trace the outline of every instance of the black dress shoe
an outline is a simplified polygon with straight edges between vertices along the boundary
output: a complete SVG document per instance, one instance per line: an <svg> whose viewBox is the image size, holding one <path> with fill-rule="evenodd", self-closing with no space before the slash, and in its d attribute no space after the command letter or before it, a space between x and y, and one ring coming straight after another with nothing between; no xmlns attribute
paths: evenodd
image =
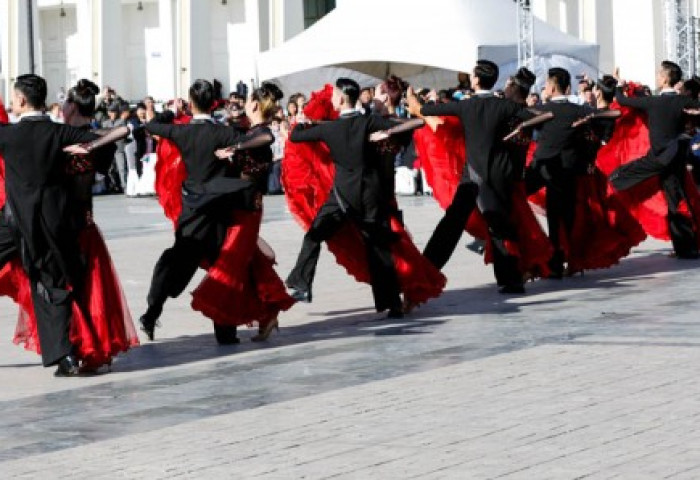
<svg viewBox="0 0 700 480"><path fill-rule="evenodd" d="M240 340L237 336L237 326L232 326L218 325L214 324L214 330L216 339L219 345L230 345L239 344Z"/></svg>
<svg viewBox="0 0 700 480"><path fill-rule="evenodd" d="M525 293L525 289L523 285L517 284L513 284L515 285L506 285L500 288L499 289L499 293L504 294L523 294Z"/></svg>
<svg viewBox="0 0 700 480"><path fill-rule="evenodd" d="M295 300L299 302L310 303L312 302L312 295L311 290L302 290L293 288L290 296Z"/></svg>
<svg viewBox="0 0 700 480"><path fill-rule="evenodd" d="M474 239L473 241L467 244L466 243L466 248L471 251L480 255L483 255L485 251L485 242L482 240L478 239Z"/></svg>
<svg viewBox="0 0 700 480"><path fill-rule="evenodd" d="M149 340L154 341L154 331L156 326L159 325L158 319L162 312L162 306L149 306L146 312L140 317L139 321L141 325L141 329L147 336Z"/></svg>
<svg viewBox="0 0 700 480"><path fill-rule="evenodd" d="M58 367L54 374L55 377L69 377L78 376L80 372L79 362L75 356L71 355L65 355L58 363Z"/></svg>
<svg viewBox="0 0 700 480"><path fill-rule="evenodd" d="M391 309L390 309L386 317L388 319L403 319L404 317L404 313L402 309L398 308L393 308Z"/></svg>

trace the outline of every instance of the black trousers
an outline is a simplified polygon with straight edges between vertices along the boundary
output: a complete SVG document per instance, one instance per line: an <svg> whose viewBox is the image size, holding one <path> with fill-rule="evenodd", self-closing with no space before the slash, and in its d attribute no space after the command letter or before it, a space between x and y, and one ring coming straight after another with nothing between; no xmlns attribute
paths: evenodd
<svg viewBox="0 0 700 480"><path fill-rule="evenodd" d="M47 251L42 257L34 260L30 266L28 259L22 259L24 268L29 277L40 345L42 353L42 362L44 366L50 366L56 364L61 358L72 353L73 347L69 339L69 333L72 310L72 298L64 275L51 252ZM3 212L0 216L0 268L13 259L21 259L19 246L21 241L14 231L8 226Z"/></svg>
<svg viewBox="0 0 700 480"><path fill-rule="evenodd" d="M570 239L573 228L575 217L576 193L576 171L571 168L563 168L560 161L553 159L551 161L541 162L526 171L525 181L528 194L533 193L543 187L546 187L546 209L549 239L554 249L554 253L549 265L553 274L561 275L563 272L564 254L561 243L562 235Z"/></svg>
<svg viewBox="0 0 700 480"><path fill-rule="evenodd" d="M213 208L205 212L188 211L185 205L175 235L175 241L172 247L165 250L155 265L147 301L149 306L162 306L166 301L168 297L174 298L179 296L187 286L196 272L203 260L213 263L217 258L226 235L226 231L230 224L230 215L225 215L225 210L221 211Z"/></svg>
<svg viewBox="0 0 700 480"><path fill-rule="evenodd" d="M376 310L401 309L400 288L393 258L390 249L393 236L387 223L361 220L354 215L343 210L338 203L333 193L328 201L322 206L305 236L296 264L286 281L288 287L309 292L312 286L320 253L321 243L329 239L347 222L353 222L359 229L365 244L373 294Z"/></svg>
<svg viewBox="0 0 700 480"><path fill-rule="evenodd" d="M615 170L610 177L613 187L618 190L624 190L632 187L654 176L658 176L668 205L668 225L674 251L680 257L695 257L698 253L698 244L693 221L678 211L682 201L690 208L684 185L685 183L687 146L686 142L678 142L678 146L673 150L667 150L657 157L650 152L646 156L622 166Z"/></svg>

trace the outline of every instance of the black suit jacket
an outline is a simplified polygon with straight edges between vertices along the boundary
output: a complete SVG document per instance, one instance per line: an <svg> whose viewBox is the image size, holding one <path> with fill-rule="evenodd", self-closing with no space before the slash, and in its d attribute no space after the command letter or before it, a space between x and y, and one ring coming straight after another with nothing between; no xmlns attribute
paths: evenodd
<svg viewBox="0 0 700 480"><path fill-rule="evenodd" d="M572 169L585 160L577 151L581 146L581 131L571 127L573 123L593 111L590 107L582 106L566 101L551 101L537 108L544 112L550 112L554 115L552 119L542 124L538 129L537 146L534 156L534 163L545 161L560 161L563 168Z"/></svg>
<svg viewBox="0 0 700 480"><path fill-rule="evenodd" d="M459 117L464 129L467 157L469 165L485 182L490 183L497 178L512 178L517 175L507 147L502 140L509 132L509 121L515 117L526 119L533 116L523 106L509 100L499 98L489 94L476 96L466 100L441 104L427 104L422 107L421 113L426 116L436 116L443 115ZM468 179L468 169L464 168L463 179Z"/></svg>
<svg viewBox="0 0 700 480"><path fill-rule="evenodd" d="M289 137L292 142L305 142L322 141L329 147L331 156L335 166L334 195L344 210L350 209L352 214L357 214L368 220L377 219L381 208L381 184L378 165L371 149L368 138L371 133L391 128L396 123L377 115L363 115L357 111L343 116L334 121L306 127L298 124Z"/></svg>
<svg viewBox="0 0 700 480"><path fill-rule="evenodd" d="M160 123L154 120L144 126L152 134L172 140L179 149L187 171L187 177L183 184L183 211L178 223L181 227L200 212L212 205L218 205L218 200L229 199L229 208L254 208L256 190L254 183L233 176L228 162L215 156L215 151L235 144L243 139L244 135L232 127L220 125L208 120L194 120L188 124L170 124Z"/></svg>
<svg viewBox="0 0 700 480"><path fill-rule="evenodd" d="M653 155L659 155L684 132L686 116L683 109L698 108L700 103L692 98L675 94L664 94L656 96L640 97L625 97L621 89L619 87L616 92L616 99L620 105L645 111L648 115L649 136Z"/></svg>
<svg viewBox="0 0 700 480"><path fill-rule="evenodd" d="M4 213L9 223L17 229L26 248L24 262L28 269L41 268L41 259L51 252L67 280L75 282L80 281L81 274L77 236L74 196L68 192L68 177L66 172L68 157L62 150L65 146L92 141L98 137L86 130L52 122L48 116L26 117L16 124L0 127L0 152L4 157L6 169L5 179L7 198Z"/></svg>

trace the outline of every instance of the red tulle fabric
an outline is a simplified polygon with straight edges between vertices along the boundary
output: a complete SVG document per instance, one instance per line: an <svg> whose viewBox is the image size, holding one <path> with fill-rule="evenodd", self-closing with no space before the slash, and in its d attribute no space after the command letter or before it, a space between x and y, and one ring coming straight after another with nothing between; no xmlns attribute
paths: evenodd
<svg viewBox="0 0 700 480"><path fill-rule="evenodd" d="M92 224L82 230L79 236L80 249L87 261L86 281L84 291L74 292L73 313L70 326L69 338L75 349L76 354L86 367L94 368L111 363L113 357L139 344L138 336L131 317L126 299L120 284L104 240L96 225ZM15 291L12 297L21 307L13 342L18 345L23 344L26 349L41 353L29 282L19 262L12 263L15 279Z"/></svg>
<svg viewBox="0 0 700 480"><path fill-rule="evenodd" d="M613 137L598 153L596 164L605 175L609 175L618 167L645 156L651 147L645 114L630 108L620 106L615 103L611 108L622 110L622 115L617 122ZM631 188L614 194L644 228L645 232L655 238L667 241L671 239L668 226L668 204L657 176ZM696 230L700 224L700 195L689 171L684 178L684 189L690 205L683 202L679 210L693 220Z"/></svg>
<svg viewBox="0 0 700 480"><path fill-rule="evenodd" d="M263 211L255 212L238 210L233 212L233 224L229 228L220 255L205 277L193 293L192 308L210 318L216 323L222 325L241 325L256 322L264 324L277 318L280 311L287 310L296 302L286 293L286 288L274 268L275 260L265 255L258 244L258 237Z"/></svg>
<svg viewBox="0 0 700 480"><path fill-rule="evenodd" d="M207 271L207 275L193 292L192 309L199 311L219 325L241 325L256 322L263 324L276 318L280 311L287 311L295 302L287 293L284 284L274 269L274 260L265 255L259 244L259 231L262 218L262 211L257 212L233 210L233 223L228 230L219 255L213 265L201 264ZM182 208L182 185L187 173L179 151L175 144L163 138L158 147L158 161L156 165L156 192L166 215L176 227Z"/></svg>
<svg viewBox="0 0 700 480"><path fill-rule="evenodd" d="M282 182L289 208L304 230L308 230L320 208L328 198L332 188L335 172L328 148L322 142L306 143L295 143L288 141L285 148L285 156L282 166ZM414 304L420 304L441 294L446 284L446 279L418 250L404 226L396 218L391 218L390 227L399 240L392 243L391 248L401 290L406 300ZM347 222L326 244L335 257L338 264L344 267L357 281L369 283L370 278L364 242L357 227ZM305 117L314 120L326 120L336 118L337 114L331 105L332 86L327 85L324 89L311 95L311 100L304 110Z"/></svg>
<svg viewBox="0 0 700 480"><path fill-rule="evenodd" d="M433 190L433 195L442 208L448 208L461 179L466 157L464 135L460 120L454 117L440 117L443 122L434 132L429 126L425 126L414 134L416 150L423 166L427 181ZM518 242L506 241L506 247L509 253L519 258L519 269L524 273L528 272L538 275L545 275L549 272L548 263L553 251L548 239L527 202L524 185L517 183L512 196L511 219L517 230ZM487 224L479 211L475 208L464 229L473 237L486 240L485 262L490 263L494 259Z"/></svg>

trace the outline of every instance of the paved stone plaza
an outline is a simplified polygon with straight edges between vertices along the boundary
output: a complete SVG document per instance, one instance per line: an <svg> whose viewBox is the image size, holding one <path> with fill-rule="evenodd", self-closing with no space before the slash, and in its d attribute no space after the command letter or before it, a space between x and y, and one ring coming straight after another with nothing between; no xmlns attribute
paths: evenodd
<svg viewBox="0 0 700 480"><path fill-rule="evenodd" d="M353 281L326 251L320 263L313 304L297 306L280 318L282 330L263 345L248 342L255 329L241 329L242 344L222 348L215 343L210 322L190 310L188 294L167 304L156 339L116 360L111 374L55 380L52 369L42 369L38 356L11 344L17 309L8 299L0 299L0 412L0 478L46 479L185 478L351 479L576 479L700 479L700 321L698 317L700 262L668 259L669 245L648 240L618 267L570 279L529 283L527 296L503 297L496 292L491 271L479 256L460 247L446 269L449 290L402 321L386 320L372 311L370 289ZM154 199L97 198L95 215L108 241L135 318L143 312L151 269L162 250L172 242L172 230ZM282 197L267 198L263 237L276 249L281 276L288 274L301 243L302 232L287 212ZM407 222L419 247L424 245L441 212L432 198L401 198Z"/></svg>

